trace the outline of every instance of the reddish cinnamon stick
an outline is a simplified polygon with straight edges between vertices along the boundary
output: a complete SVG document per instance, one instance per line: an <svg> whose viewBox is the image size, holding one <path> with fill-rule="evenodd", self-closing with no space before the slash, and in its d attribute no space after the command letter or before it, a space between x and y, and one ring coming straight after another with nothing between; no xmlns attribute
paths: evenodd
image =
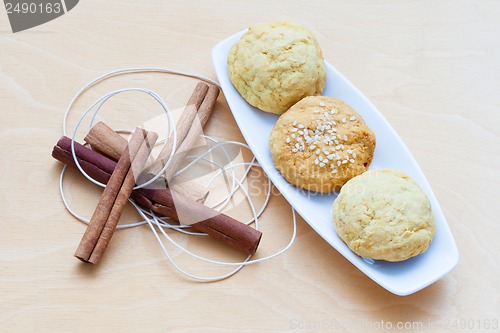
<svg viewBox="0 0 500 333"><path fill-rule="evenodd" d="M190 225L195 229L206 233L248 254L253 255L256 251L262 235L260 231L254 229L222 213L218 213L203 205L187 198L177 195L173 196L171 190L167 188L163 189L140 189L132 192L131 198L144 208L175 219L179 219L179 212L193 211L202 212L209 209L208 215L200 215L210 217L200 222ZM90 176L103 183L107 182L117 163L102 155L75 142L75 154L81 166ZM52 151L52 156L56 159L70 166L75 167L71 147L71 139L66 137L62 137Z"/></svg>

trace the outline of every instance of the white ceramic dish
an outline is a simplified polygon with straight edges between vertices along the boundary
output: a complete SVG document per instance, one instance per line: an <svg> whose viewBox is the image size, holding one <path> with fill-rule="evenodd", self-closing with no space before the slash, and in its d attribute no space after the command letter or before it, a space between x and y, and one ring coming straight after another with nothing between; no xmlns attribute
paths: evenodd
<svg viewBox="0 0 500 333"><path fill-rule="evenodd" d="M227 101L237 123L245 139L270 179L288 201L311 227L339 252L358 268L377 283L391 292L401 296L411 294L433 283L451 271L458 264L459 256L454 240L438 202L428 182L410 152L395 131L370 101L339 72L326 62L327 80L323 95L340 98L349 104L362 115L369 127L375 132L377 143L373 161L370 168L394 168L405 172L417 181L430 200L434 214L437 229L433 242L425 253L405 261L396 263L381 261L364 260L352 252L338 236L332 223L331 208L337 194L319 195L305 192L289 184L274 167L268 144L268 138L278 116L264 112L249 105L241 96L233 86L228 75L227 57L231 45L241 37L244 31L227 38L218 44L211 50L216 73Z"/></svg>

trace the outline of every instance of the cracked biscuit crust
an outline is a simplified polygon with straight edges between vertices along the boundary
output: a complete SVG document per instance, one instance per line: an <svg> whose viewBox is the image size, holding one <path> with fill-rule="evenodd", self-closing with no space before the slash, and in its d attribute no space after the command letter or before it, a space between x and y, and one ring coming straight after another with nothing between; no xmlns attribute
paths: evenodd
<svg viewBox="0 0 500 333"><path fill-rule="evenodd" d="M228 70L231 81L241 95L249 104L267 112L281 114L305 96L320 95L324 89L326 78L323 55L318 43L311 31L304 26L291 22L282 20L275 22L252 26L230 49L228 57Z"/></svg>
<svg viewBox="0 0 500 333"><path fill-rule="evenodd" d="M347 104L336 98L324 96L309 96L298 102L280 117L271 132L269 140L270 149L275 166L288 182L303 189L324 193L337 191L350 179L366 171L372 160L376 143L374 134L368 127L360 115Z"/></svg>
<svg viewBox="0 0 500 333"><path fill-rule="evenodd" d="M361 175L352 179L342 188L340 193L333 205L333 220L338 234L351 250L362 257L395 262L404 260L425 252L429 246L435 233L435 227L434 218L428 198L413 179L399 171L389 169L369 170Z"/></svg>

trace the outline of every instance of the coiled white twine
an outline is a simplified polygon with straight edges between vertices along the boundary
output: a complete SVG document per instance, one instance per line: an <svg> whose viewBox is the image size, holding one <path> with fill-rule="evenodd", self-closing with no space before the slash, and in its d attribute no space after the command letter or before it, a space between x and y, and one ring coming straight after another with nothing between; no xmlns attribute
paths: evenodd
<svg viewBox="0 0 500 333"><path fill-rule="evenodd" d="M229 262L210 259L190 251L174 240L166 230L171 230L191 236L208 236L204 233L188 231L189 226L168 223L170 218L157 216L154 212L145 210L137 205L133 200L129 199L143 220L126 224L119 224L116 228L129 228L147 224L153 233L166 257L176 270L187 277L195 280L208 282L221 280L230 277L239 271L243 266L256 263L276 257L289 249L295 240L296 234L296 215L292 207L293 230L290 240L286 246L273 254L253 260L248 255L242 262ZM221 212L231 201L236 192L241 191L244 195L249 205L253 217L244 223L248 225L254 224L255 229L259 229L259 218L266 208L271 194L271 181L267 181L266 197L261 207L257 210L248 191L243 184L252 168L261 168L254 156L250 162L233 163L226 149L230 145L250 150L246 144L233 141L220 141L205 135L201 135L210 143L210 147L204 152L197 156L188 156L192 161L185 167L177 172L176 175L181 174L199 163L208 163L219 169L206 185L208 189L218 177L231 177L231 188L228 194L209 207ZM76 158L74 143L78 129L86 116L93 111L89 127L90 130L97 115L104 104L113 96L126 92L133 91L147 94L153 98L160 104L166 115L168 122L166 138L158 141L157 145L167 143L170 131L173 133L173 146L176 147L176 128L169 108L160 96L150 89L142 88L126 88L113 91L96 100L80 117L73 131L71 139L71 147L75 163L81 173L89 180L98 186L105 187L105 185L90 177L82 168ZM88 83L77 92L70 102L64 114L63 121L63 134L67 137L67 119L76 100L86 91L103 80L120 75L152 72L179 75L201 80L219 86L219 84L211 79L203 76L164 68L148 67L150 68L129 68L112 71L103 75ZM170 243L178 249L192 257L210 264L234 267L229 273L211 277L195 275L180 267L167 249L166 243ZM61 170L59 187L62 200L66 209L77 219L87 224L90 220L78 214L70 207L66 198L63 185L66 166ZM149 185L161 176L170 165L176 151L172 151L171 155L161 171L148 181L134 187L135 190ZM206 156L220 149L227 158L227 162L222 164L211 160ZM242 176L239 179L235 173L235 168L245 168ZM130 134L132 130L122 129L115 130L123 134Z"/></svg>

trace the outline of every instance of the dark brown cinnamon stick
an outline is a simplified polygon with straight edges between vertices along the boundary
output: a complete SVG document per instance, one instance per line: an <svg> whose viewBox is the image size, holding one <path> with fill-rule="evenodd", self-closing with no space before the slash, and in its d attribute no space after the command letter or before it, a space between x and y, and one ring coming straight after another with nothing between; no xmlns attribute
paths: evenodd
<svg viewBox="0 0 500 333"><path fill-rule="evenodd" d="M195 229L206 233L248 254L253 255L256 251L262 235L262 233L224 214L215 211L199 203L177 194L174 196L169 188L165 189L141 189L132 191L131 198L144 208L175 219L179 219L179 212L186 212L190 211L205 212L208 208L207 215L200 214L200 217L211 216L202 221L191 225ZM116 163L108 158L75 142L75 153L79 162L82 167L90 176L103 183L107 182L116 166ZM62 137L52 151L52 156L56 159L70 166L75 166L71 149L71 139L66 137Z"/></svg>
<svg viewBox="0 0 500 333"><path fill-rule="evenodd" d="M261 237L261 232L256 230L241 223L226 215L217 212L202 204L193 201L177 193L144 189L141 193L153 202L151 209L158 214L168 216L176 220L201 221L190 225L196 230L204 232L224 241L231 246L251 255L255 253Z"/></svg>

